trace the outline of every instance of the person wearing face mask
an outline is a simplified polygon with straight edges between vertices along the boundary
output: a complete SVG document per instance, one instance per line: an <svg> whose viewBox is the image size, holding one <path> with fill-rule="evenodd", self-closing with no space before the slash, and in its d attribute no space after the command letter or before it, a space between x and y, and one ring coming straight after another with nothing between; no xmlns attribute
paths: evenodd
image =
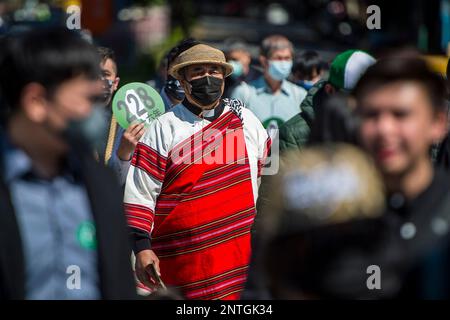
<svg viewBox="0 0 450 320"><path fill-rule="evenodd" d="M302 149L308 141L318 110L323 111L325 101L330 97L339 92L346 95L353 89L359 79L370 66L376 62L374 58L366 52L359 50L348 50L339 53L331 63L330 66L328 79L322 79L316 82L309 90L300 107L301 111L281 126L279 133L279 139L280 153L290 149ZM319 122L324 119L318 119Z"/></svg>
<svg viewBox="0 0 450 320"><path fill-rule="evenodd" d="M98 79L100 62L95 48L73 32L60 28L29 31L3 39L0 45L0 93L3 99L2 112L2 130L0 137L0 299L131 299L136 297L131 266L129 262L130 252L125 220L120 199L121 191L113 174L93 158L92 152L103 130L102 117L97 116L102 107L93 104L102 94Z"/></svg>
<svg viewBox="0 0 450 320"><path fill-rule="evenodd" d="M102 90L101 103L104 107L109 126L106 130L101 144L96 150L96 154L100 162L112 168L116 174L120 184L124 186L127 172L130 165L131 157L139 140L145 132L144 124L135 123L130 125L126 130L120 127L112 113L112 98L119 85L120 79L118 75L118 69L115 54L112 49L100 46L97 50L101 60L100 64L102 85Z"/></svg>
<svg viewBox="0 0 450 320"><path fill-rule="evenodd" d="M168 111L174 106L182 102L185 98L185 94L183 89L179 81L171 75L169 74L169 70L173 62L178 55L182 52L200 43L197 40L190 38L181 41L174 47L169 51L164 59L164 67L167 71L166 81L160 92L162 98L165 106L165 110Z"/></svg>
<svg viewBox="0 0 450 320"><path fill-rule="evenodd" d="M248 83L256 79L261 76L261 72L251 65L252 59L251 55L248 49L246 44L242 42L234 42L227 46L227 50L225 53L227 61L233 66L233 74L225 79L225 89L224 96L229 97L235 88L242 82Z"/></svg>
<svg viewBox="0 0 450 320"><path fill-rule="evenodd" d="M273 35L264 39L261 45L260 52L260 62L265 74L248 84L242 83L232 92L231 97L242 100L247 107L252 110L267 130L276 129L295 115L300 112L300 104L306 95L306 90L288 81L287 79L291 73L293 61L293 47L291 42L283 36L279 35Z"/></svg>
<svg viewBox="0 0 450 320"><path fill-rule="evenodd" d="M178 287L187 299L238 299L244 287L250 256L250 231L256 213L255 208L261 171L271 143L267 133L255 115L236 99L222 99L225 78L233 72L232 66L226 62L223 52L206 44L198 44L179 54L170 68L170 74L180 82L186 95L184 101L153 121L136 148L126 182L124 204L133 242L133 250L136 256L135 268L138 279L147 287L156 288L158 273L166 285Z"/></svg>

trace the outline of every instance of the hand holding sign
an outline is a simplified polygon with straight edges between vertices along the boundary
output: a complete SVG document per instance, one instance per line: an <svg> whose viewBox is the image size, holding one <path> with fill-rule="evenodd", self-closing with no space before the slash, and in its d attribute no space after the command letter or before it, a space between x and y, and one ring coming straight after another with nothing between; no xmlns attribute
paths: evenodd
<svg viewBox="0 0 450 320"><path fill-rule="evenodd" d="M115 95L112 106L114 116L121 127L127 129L132 123L145 123L146 126L153 120L165 112L164 102L158 92L148 85L143 83L135 82L121 87Z"/></svg>

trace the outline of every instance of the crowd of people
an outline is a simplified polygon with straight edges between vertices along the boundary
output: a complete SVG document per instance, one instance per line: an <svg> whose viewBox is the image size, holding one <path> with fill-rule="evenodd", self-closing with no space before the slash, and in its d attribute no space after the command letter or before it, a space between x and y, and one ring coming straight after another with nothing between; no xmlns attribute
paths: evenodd
<svg viewBox="0 0 450 320"><path fill-rule="evenodd" d="M244 42L228 43L223 51L194 39L183 40L167 53L161 64L161 78L156 87L164 101L165 113L147 124L135 122L122 129L113 113L113 95L120 87L119 66L112 49L96 46L71 30L55 28L27 31L0 38L0 299L137 299L140 295L152 299L321 299L450 298L450 278L446 271L450 266L450 151L448 133L450 89L450 64L446 77L431 70L418 51L399 51L378 57L354 48L337 54L329 64L317 51L295 52L295 46L283 35L271 35L262 40L258 57L253 57ZM279 163L279 170L273 170L273 163Z"/></svg>

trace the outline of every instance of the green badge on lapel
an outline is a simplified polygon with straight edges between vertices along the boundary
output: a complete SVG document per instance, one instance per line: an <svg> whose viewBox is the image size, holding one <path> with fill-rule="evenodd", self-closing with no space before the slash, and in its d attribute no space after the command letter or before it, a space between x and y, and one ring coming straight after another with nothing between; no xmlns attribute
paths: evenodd
<svg viewBox="0 0 450 320"><path fill-rule="evenodd" d="M96 230L95 226L92 222L88 221L85 221L80 224L77 229L77 234L76 234L78 242L82 248L87 249L96 249L97 247Z"/></svg>

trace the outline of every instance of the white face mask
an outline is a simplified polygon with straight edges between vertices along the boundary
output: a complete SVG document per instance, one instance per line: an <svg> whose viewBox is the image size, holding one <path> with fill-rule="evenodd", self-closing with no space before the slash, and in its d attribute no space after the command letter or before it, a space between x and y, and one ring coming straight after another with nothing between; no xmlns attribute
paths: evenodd
<svg viewBox="0 0 450 320"><path fill-rule="evenodd" d="M293 63L292 60L284 61L273 60L269 60L269 67L268 72L271 77L276 80L281 81L285 79L290 75Z"/></svg>

